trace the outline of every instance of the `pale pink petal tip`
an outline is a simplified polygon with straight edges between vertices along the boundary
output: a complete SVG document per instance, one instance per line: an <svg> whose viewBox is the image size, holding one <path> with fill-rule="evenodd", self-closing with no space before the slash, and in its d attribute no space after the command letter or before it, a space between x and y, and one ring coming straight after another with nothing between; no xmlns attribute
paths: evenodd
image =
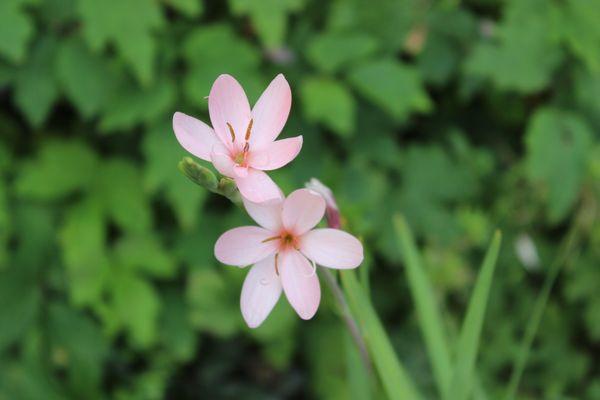
<svg viewBox="0 0 600 400"><path fill-rule="evenodd" d="M225 264L242 267L255 263L264 259L276 251L276 242L264 240L272 236L271 232L263 228L252 226L245 226L232 229L221 235L215 244L214 252L217 259L221 262Z"/></svg>
<svg viewBox="0 0 600 400"><path fill-rule="evenodd" d="M183 148L190 153L204 160L210 161L210 154L213 147L217 140L215 133L208 125L197 119L180 112L176 112L173 116L172 123L174 132L178 141Z"/></svg>
<svg viewBox="0 0 600 400"><path fill-rule="evenodd" d="M291 107L291 103L292 99L290 86L283 75L279 73L272 81L260 97L252 110L252 117L254 120L254 130L252 139L252 144L259 148L275 140L283 128L288 118Z"/></svg>
<svg viewBox="0 0 600 400"><path fill-rule="evenodd" d="M318 308L320 302L321 294L319 282L316 272L310 263L302 254L295 250L291 250L286 252L280 253L278 259L279 263L279 268L283 289L290 304L301 318L307 320L312 318L315 314Z"/></svg>
<svg viewBox="0 0 600 400"><path fill-rule="evenodd" d="M250 328L255 328L261 325L268 316L276 304L281 294L282 290L281 282L279 276L276 274L274 266L275 260L274 256L269 256L268 258L255 264L250 270L243 284L240 301L241 310L245 321Z"/></svg>
<svg viewBox="0 0 600 400"><path fill-rule="evenodd" d="M323 229L316 229L307 233L301 238L300 249L304 255L318 264L326 267L340 269L349 269L358 267L363 262L363 247L360 241L352 235L346 232L336 229L325 228Z"/></svg>
<svg viewBox="0 0 600 400"><path fill-rule="evenodd" d="M303 140L303 136L298 136L296 137L284 139L273 142L258 150L252 153L252 158L249 163L255 168L262 170L273 170L278 169L286 165L296 158L302 148Z"/></svg>

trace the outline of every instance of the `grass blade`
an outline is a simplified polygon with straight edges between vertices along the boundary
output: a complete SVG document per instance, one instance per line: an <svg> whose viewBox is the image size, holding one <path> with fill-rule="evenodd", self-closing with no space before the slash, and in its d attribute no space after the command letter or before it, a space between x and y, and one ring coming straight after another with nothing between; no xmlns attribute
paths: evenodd
<svg viewBox="0 0 600 400"><path fill-rule="evenodd" d="M466 316L463 323L460 333L456 355L456 363L451 388L451 399L462 400L467 399L473 387L474 369L488 299L501 241L501 236L500 232L496 232L482 264L468 307Z"/></svg>
<svg viewBox="0 0 600 400"><path fill-rule="evenodd" d="M374 365L389 399L412 399L416 400L422 398L402 365L377 315L363 289L352 270L341 271L342 281L350 306L360 325Z"/></svg>
<svg viewBox="0 0 600 400"><path fill-rule="evenodd" d="M532 314L529 320L525 331L524 336L514 362L513 369L505 398L507 400L511 400L515 398L521 377L524 371L528 357L545 309L553 287L556 280L563 265L567 263L579 239L578 230L581 217L578 217L566 236L555 260L551 266L546 277L542 288L536 300Z"/></svg>
<svg viewBox="0 0 600 400"><path fill-rule="evenodd" d="M533 342L542 319L543 314L553 286L560 270L561 264L555 263L547 275L540 293L535 303L531 318L530 318L525 331L523 340L518 351L509 383L506 398L508 400L514 399L531 349Z"/></svg>
<svg viewBox="0 0 600 400"><path fill-rule="evenodd" d="M436 301L436 296L428 278L422 266L421 259L413 238L411 230L402 216L396 214L394 221L396 233L400 241L407 279L416 309L419 323L424 339L429 359L441 398L447 398L447 392L449 388L452 376L452 367L450 359L450 353L443 327L440 311Z"/></svg>

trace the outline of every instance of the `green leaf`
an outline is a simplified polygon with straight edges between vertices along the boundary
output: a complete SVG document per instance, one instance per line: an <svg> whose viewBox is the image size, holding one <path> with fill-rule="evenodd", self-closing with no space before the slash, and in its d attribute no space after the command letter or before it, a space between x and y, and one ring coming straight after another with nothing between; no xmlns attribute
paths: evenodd
<svg viewBox="0 0 600 400"><path fill-rule="evenodd" d="M236 35L229 25L216 24L199 28L191 32L187 36L183 45L183 55L190 67L184 81L184 93L197 106L207 108L207 97L213 82L220 74L227 73L233 75L243 86L250 98L257 96L264 89L258 74L258 69L260 62L260 55L255 47Z"/></svg>
<svg viewBox="0 0 600 400"><path fill-rule="evenodd" d="M529 123L525 137L525 142L527 149L527 171L531 180L543 183L547 189L548 209L548 217L551 223L557 223L567 216L578 196L583 179L592 138L592 132L585 122L576 114L549 108L543 108L536 112Z"/></svg>
<svg viewBox="0 0 600 400"><path fill-rule="evenodd" d="M159 5L157 1L135 0L122 1L118 0L108 0L101 2L93 0L78 0L78 11L83 23L83 33L84 37L92 49L97 52L101 51L108 43L114 44L122 57L131 67L141 83L147 85L153 81L156 44L152 33L163 25L163 19Z"/></svg>
<svg viewBox="0 0 600 400"><path fill-rule="evenodd" d="M95 200L100 204L105 215L118 225L121 229L133 233L147 232L152 223L151 209L142 184L142 177L140 171L130 162L119 159L112 159L102 164L91 193Z"/></svg>
<svg viewBox="0 0 600 400"><path fill-rule="evenodd" d="M105 59L91 52L81 40L73 39L62 43L57 56L57 76L68 98L78 109L84 117L89 118L103 108L114 89L114 77Z"/></svg>
<svg viewBox="0 0 600 400"><path fill-rule="evenodd" d="M347 90L345 86L333 80L326 78L310 78L302 83L301 89L301 98L304 111L308 120L314 122L321 122L329 128L341 136L348 136L354 131L356 106L352 94Z"/></svg>
<svg viewBox="0 0 600 400"><path fill-rule="evenodd" d="M244 0L229 0L230 7L234 15L242 16L249 15L253 25L257 32L259 37L266 48L271 49L275 49L282 46L286 35L288 14L298 11L302 8L305 0L264 0L260 1Z"/></svg>
<svg viewBox="0 0 600 400"><path fill-rule="evenodd" d="M423 14L431 8L425 7L417 0L406 0L402 1L390 0L379 0L374 4L368 0L350 0L346 1L333 2L329 15L329 28L351 32L364 32L377 39L387 53L396 53L401 50L409 33L416 23L422 21Z"/></svg>
<svg viewBox="0 0 600 400"><path fill-rule="evenodd" d="M497 231L494 235L493 239L483 261L473 292L470 299L466 315L464 319L457 345L456 358L456 362L450 390L450 394L449 398L458 400L467 399L473 389L475 376L474 373L486 308L493 279L493 277L501 242L501 234Z"/></svg>
<svg viewBox="0 0 600 400"><path fill-rule="evenodd" d="M25 65L22 66L17 73L15 83L15 101L30 123L33 127L38 127L43 123L51 109L52 105L58 98L59 93L57 83L54 74L54 66L56 49L57 45L54 37L44 36L34 46Z"/></svg>
<svg viewBox="0 0 600 400"><path fill-rule="evenodd" d="M360 32L327 32L317 36L308 44L306 51L306 56L310 62L318 68L325 72L332 73L348 66L357 61L362 60L370 56L377 50L378 46L377 41L368 35Z"/></svg>
<svg viewBox="0 0 600 400"><path fill-rule="evenodd" d="M58 234L64 264L66 268L67 285L72 303L79 306L94 304L101 300L109 272L109 262L106 252L105 226L100 207L92 201L86 200L69 208Z"/></svg>
<svg viewBox="0 0 600 400"><path fill-rule="evenodd" d="M189 17L197 17L203 14L204 8L204 2L197 0L161 0L166 4L172 7L181 13Z"/></svg>
<svg viewBox="0 0 600 400"><path fill-rule="evenodd" d="M23 362L9 361L0 365L0 398L4 399L33 400L39 399L52 400L64 400L68 396L61 390L60 386L55 378L38 355L35 359L27 360Z"/></svg>
<svg viewBox="0 0 600 400"><path fill-rule="evenodd" d="M420 399L421 397L398 357L377 314L356 278L354 271L349 270L341 272L342 283L352 311L360 325L373 362L387 395L391 399Z"/></svg>
<svg viewBox="0 0 600 400"><path fill-rule="evenodd" d="M49 332L52 356L54 363L67 370L70 391L75 397L92 398L101 398L99 394L103 371L102 367L109 349L100 327L96 322L84 314L78 312L61 303L52 303L49 308Z"/></svg>
<svg viewBox="0 0 600 400"><path fill-rule="evenodd" d="M127 331L132 342L137 347L146 348L154 343L158 335L158 319L161 308L160 298L151 284L145 280L129 273L117 273L111 284L112 292L112 301L111 303L113 316L118 322L118 326Z"/></svg>
<svg viewBox="0 0 600 400"><path fill-rule="evenodd" d="M0 271L0 327L0 353L3 353L6 348L18 341L25 335L35 322L38 315L41 298L39 290L33 277L29 276L26 271L14 266L8 269Z"/></svg>
<svg viewBox="0 0 600 400"><path fill-rule="evenodd" d="M559 35L563 37L566 43L572 51L576 55L585 63L589 70L596 73L600 72L600 2L597 0L570 0L558 3L553 9L556 13L555 18L557 19L556 26Z"/></svg>
<svg viewBox="0 0 600 400"><path fill-rule="evenodd" d="M8 196L6 186L3 180L0 177L0 269L4 266L7 258L8 257L7 252L6 245L11 234L11 220L8 208Z"/></svg>
<svg viewBox="0 0 600 400"><path fill-rule="evenodd" d="M115 246L114 251L117 264L123 267L138 271L142 271L152 276L159 277L172 277L176 271L175 261L155 236L144 234L146 235L127 236L120 240Z"/></svg>
<svg viewBox="0 0 600 400"><path fill-rule="evenodd" d="M177 167L182 157L188 154L178 143L173 133L171 124L165 121L157 124L148 130L145 135L142 147L146 160L144 171L144 184L152 193L159 192L163 194L173 209L182 228L189 230L197 223L203 202L208 196L208 192L195 186L179 173ZM213 173L214 189L218 185Z"/></svg>
<svg viewBox="0 0 600 400"><path fill-rule="evenodd" d="M400 240L400 244L404 261L406 276L415 305L421 331L424 337L428 355L431 364L438 389L441 398L446 398L452 377L452 367L450 359L450 353L439 307L436 303L437 294L434 290L422 265L421 258L415 244L413 236L403 217L397 214L394 218L396 234Z"/></svg>
<svg viewBox="0 0 600 400"><path fill-rule="evenodd" d="M404 120L413 112L429 112L432 108L432 104L422 84L418 71L412 67L390 59L383 59L359 65L351 70L348 77L353 86L364 96L378 106L387 111L390 115L398 120Z"/></svg>
<svg viewBox="0 0 600 400"><path fill-rule="evenodd" d="M163 297L163 308L159 327L161 342L178 361L187 361L193 359L196 351L197 343L197 336L191 325L189 318L189 308L178 291L168 291Z"/></svg>
<svg viewBox="0 0 600 400"><path fill-rule="evenodd" d="M25 56L27 43L31 38L34 32L34 25L25 12L25 6L37 3L37 0L3 0L0 4L0 53L12 61L19 63L23 61Z"/></svg>
<svg viewBox="0 0 600 400"><path fill-rule="evenodd" d="M65 141L52 140L43 143L36 159L28 161L22 166L21 171L16 183L16 191L20 196L46 200L55 200L68 195L75 191L87 189L93 182L93 178L98 162L96 155L88 146L77 140Z"/></svg>
<svg viewBox="0 0 600 400"><path fill-rule="evenodd" d="M141 123L152 123L157 120L159 120L172 113L172 106L175 101L176 91L175 87L172 81L166 80L160 80L151 86L144 88L140 88L131 84L126 82L122 82L120 87L111 97L104 111L103 116L100 122L100 129L105 133L120 131L131 132L133 127Z"/></svg>
<svg viewBox="0 0 600 400"><path fill-rule="evenodd" d="M478 77L490 79L497 88L504 90L513 90L523 93L528 93L540 90L550 84L554 72L561 62L562 54L560 48L556 46L549 26L551 22L550 9L545 0L529 0L527 1L510 1L505 12L506 16L503 22L498 28L498 39L497 43L490 40L479 43L467 60L465 66L467 73Z"/></svg>
<svg viewBox="0 0 600 400"><path fill-rule="evenodd" d="M186 292L186 296L190 307L190 322L196 327L223 337L230 337L241 328L242 320L239 310L239 287L234 290L229 282L224 275L210 269L195 269L188 277Z"/></svg>

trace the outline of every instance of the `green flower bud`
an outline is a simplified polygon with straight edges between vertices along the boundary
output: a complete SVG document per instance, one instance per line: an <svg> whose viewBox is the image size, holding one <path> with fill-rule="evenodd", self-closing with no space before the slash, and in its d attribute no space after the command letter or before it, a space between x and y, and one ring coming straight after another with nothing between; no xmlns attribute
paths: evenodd
<svg viewBox="0 0 600 400"><path fill-rule="evenodd" d="M235 183L232 179L227 177L224 177L220 179L218 187L220 193L229 198L230 197L236 193L237 189L237 187Z"/></svg>
<svg viewBox="0 0 600 400"><path fill-rule="evenodd" d="M191 181L213 192L218 192L218 183L217 178L214 173L210 170L200 165L193 160L189 157L185 157L179 162L178 167L182 173L188 177Z"/></svg>

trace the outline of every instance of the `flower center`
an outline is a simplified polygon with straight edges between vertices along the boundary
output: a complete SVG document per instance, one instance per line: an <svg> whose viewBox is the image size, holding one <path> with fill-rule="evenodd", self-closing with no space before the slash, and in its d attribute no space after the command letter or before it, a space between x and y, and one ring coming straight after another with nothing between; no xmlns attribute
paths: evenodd
<svg viewBox="0 0 600 400"><path fill-rule="evenodd" d="M253 120L251 118L247 127L244 139L245 139L245 143L242 151L237 153L233 158L234 163L242 167L247 167L247 156L250 148L249 141L252 132ZM227 121L227 126L230 132L232 143L235 143L236 137L235 132L231 124Z"/></svg>
<svg viewBox="0 0 600 400"><path fill-rule="evenodd" d="M245 163L246 155L246 153L242 152L240 152L235 156L233 160L234 162L235 163L241 166Z"/></svg>
<svg viewBox="0 0 600 400"><path fill-rule="evenodd" d="M294 236L289 233L285 233L281 238L282 243L285 245L290 245L294 243L295 241Z"/></svg>
<svg viewBox="0 0 600 400"><path fill-rule="evenodd" d="M297 238L292 233L283 231L280 235L270 237L263 240L262 243L271 242L269 241L278 240L279 242L279 246L280 250L287 249L285 248L292 247L298 250L298 245Z"/></svg>

